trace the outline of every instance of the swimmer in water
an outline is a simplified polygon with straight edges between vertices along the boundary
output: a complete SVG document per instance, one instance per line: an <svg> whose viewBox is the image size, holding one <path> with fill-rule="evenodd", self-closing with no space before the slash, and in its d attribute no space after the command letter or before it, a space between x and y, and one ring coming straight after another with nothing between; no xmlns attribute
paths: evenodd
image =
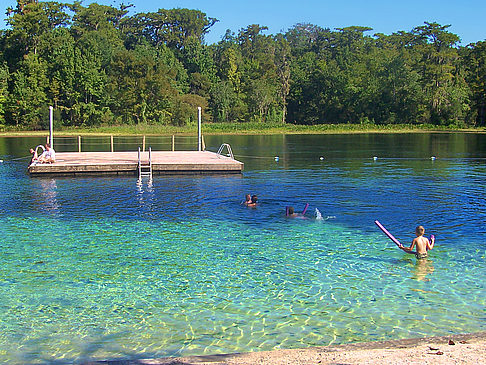
<svg viewBox="0 0 486 365"><path fill-rule="evenodd" d="M248 207L256 207L258 199L257 195L253 195L251 198L251 201L247 204L245 205Z"/></svg>
<svg viewBox="0 0 486 365"><path fill-rule="evenodd" d="M287 217L293 218L308 219L310 219L304 216L306 208L303 212L304 213L296 213L293 207L291 206L287 208Z"/></svg>
<svg viewBox="0 0 486 365"><path fill-rule="evenodd" d="M251 196L250 194L246 194L245 198L245 202L244 200L241 204L247 206L249 205L247 204L251 204L252 198L251 200Z"/></svg>

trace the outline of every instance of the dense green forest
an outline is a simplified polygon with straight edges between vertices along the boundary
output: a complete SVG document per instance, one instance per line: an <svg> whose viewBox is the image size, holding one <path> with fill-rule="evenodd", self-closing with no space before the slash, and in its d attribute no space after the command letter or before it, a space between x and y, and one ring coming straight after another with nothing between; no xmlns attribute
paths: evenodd
<svg viewBox="0 0 486 365"><path fill-rule="evenodd" d="M222 122L292 123L296 124L367 123L394 124L398 123L467 126L484 126L486 115L486 40L460 47L460 37L448 31L449 25L427 22L409 31L398 31L390 35L374 34L371 28L354 26L332 30L311 24L297 24L285 33L266 35L266 26L252 24L236 33L228 30L219 43L206 45L204 37L218 20L198 10L174 9L128 15L131 5L107 6L93 3L86 7L79 3L42 2L35 0L19 0L15 9L6 9L8 29L0 30L0 127L11 126L23 129L46 128L48 105L54 105L56 122L65 126L84 126L138 124L161 124L179 126L194 123L196 106L202 106L205 121Z"/></svg>

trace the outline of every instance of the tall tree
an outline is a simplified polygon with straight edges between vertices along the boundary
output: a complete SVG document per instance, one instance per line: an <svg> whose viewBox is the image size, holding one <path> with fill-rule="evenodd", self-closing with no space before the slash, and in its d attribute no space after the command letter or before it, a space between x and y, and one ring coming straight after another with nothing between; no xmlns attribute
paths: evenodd
<svg viewBox="0 0 486 365"><path fill-rule="evenodd" d="M153 54L146 47L137 47L134 51L122 50L114 55L109 75L110 81L107 86L110 97L109 104L114 113L120 116L120 121L126 123L134 122L139 123L167 123L173 121L171 107L175 107L180 100L178 91L172 86L170 76L174 73L166 65L155 58Z"/></svg>
<svg viewBox="0 0 486 365"><path fill-rule="evenodd" d="M283 35L277 35L275 42L276 42L275 61L276 69L279 81L279 85L278 92L281 100L282 116L282 123L285 123L287 114L287 97L289 93L290 89L290 81L291 77L290 70L290 53L290 46L286 39L285 39Z"/></svg>
<svg viewBox="0 0 486 365"><path fill-rule="evenodd" d="M39 2L36 0L18 0L16 9L8 8L7 13L8 17L6 22L12 27L7 36L11 44L13 43L12 47L17 46L25 55L30 52L37 53L39 44L40 37L47 32L61 26L68 26L70 17L65 11L67 5L56 2Z"/></svg>
<svg viewBox="0 0 486 365"><path fill-rule="evenodd" d="M7 115L10 124L21 125L35 130L43 128L46 124L47 106L47 100L46 89L48 85L47 66L45 62L37 55L33 53L26 56L22 62L20 68L12 74L13 88L8 98Z"/></svg>
<svg viewBox="0 0 486 365"><path fill-rule="evenodd" d="M152 45L157 46L164 44L173 49L179 50L183 48L188 40L192 38L198 40L201 44L204 40L204 36L209 30L218 20L214 18L209 17L204 13L198 10L182 9L159 9L158 12L140 13L126 20L123 24L123 28L128 37L137 40L143 37L149 41Z"/></svg>
<svg viewBox="0 0 486 365"><path fill-rule="evenodd" d="M468 72L467 78L467 82L471 90L472 94L471 98L472 102L472 106L470 116L472 123L481 126L486 125L486 40L468 45L462 51L463 63Z"/></svg>
<svg viewBox="0 0 486 365"><path fill-rule="evenodd" d="M0 125L5 124L5 114L7 105L8 97L8 89L9 73L7 65L4 61L0 65Z"/></svg>
<svg viewBox="0 0 486 365"><path fill-rule="evenodd" d="M426 121L431 121L434 123L445 123L450 122L455 119L464 119L468 101L468 90L459 68L459 58L457 45L460 40L456 34L451 33L447 30L451 25L441 25L437 23L431 23L425 22L425 25L414 28L412 32L415 36L415 45L414 50L419 52L421 58L417 66L419 67L422 73L422 86L425 94L429 101L430 105L426 115L424 115Z"/></svg>

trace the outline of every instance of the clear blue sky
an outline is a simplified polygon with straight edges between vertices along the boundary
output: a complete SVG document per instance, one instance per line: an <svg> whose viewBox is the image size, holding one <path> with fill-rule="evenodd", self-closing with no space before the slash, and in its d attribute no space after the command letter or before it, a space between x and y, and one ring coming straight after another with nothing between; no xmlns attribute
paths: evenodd
<svg viewBox="0 0 486 365"><path fill-rule="evenodd" d="M486 40L486 0L369 0L245 0L241 1L229 0L127 0L123 2L135 4L130 13L130 15L140 12L154 12L161 8L186 8L202 10L210 17L219 19L206 37L207 44L219 41L228 28L235 32L251 23L268 26L267 34L285 31L297 23L310 23L331 29L355 25L372 27L373 31L369 34L380 33L390 34L400 30L408 31L417 26L423 25L423 21L436 22L443 25L452 24L449 30L460 36L463 45ZM121 1L105 0L94 1L84 0L84 5L94 2L118 7ZM16 0L0 0L0 10L3 15L7 6L15 6ZM1 21L0 28L6 28L5 22Z"/></svg>

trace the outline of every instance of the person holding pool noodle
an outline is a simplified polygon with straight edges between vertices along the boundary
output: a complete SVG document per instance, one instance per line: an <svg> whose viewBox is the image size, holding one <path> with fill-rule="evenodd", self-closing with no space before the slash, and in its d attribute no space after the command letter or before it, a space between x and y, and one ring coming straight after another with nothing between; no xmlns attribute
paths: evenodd
<svg viewBox="0 0 486 365"><path fill-rule="evenodd" d="M435 236L431 235L430 241L424 236L425 230L423 226L418 226L415 231L416 237L412 242L411 247L406 247L401 244L380 222L376 220L375 223L399 248L406 252L411 254L415 254L417 259L423 259L428 257L428 252L426 251L433 249L435 242ZM414 247L416 247L416 251L413 251Z"/></svg>
<svg viewBox="0 0 486 365"><path fill-rule="evenodd" d="M303 218L307 218L304 216L309 206L309 203L306 203L306 204L302 212L303 213L295 213L293 207L286 207L286 215L287 217L298 218L296 217Z"/></svg>

